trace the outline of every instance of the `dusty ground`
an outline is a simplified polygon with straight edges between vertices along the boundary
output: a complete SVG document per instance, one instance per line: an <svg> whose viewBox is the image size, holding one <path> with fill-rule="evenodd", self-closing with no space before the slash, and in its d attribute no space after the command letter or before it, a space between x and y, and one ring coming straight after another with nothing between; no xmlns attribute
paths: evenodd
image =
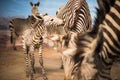
<svg viewBox="0 0 120 80"><path fill-rule="evenodd" d="M25 67L24 56L23 51L20 47L18 51L14 51L9 49L4 49L0 50L0 80L27 80L25 76ZM44 64L47 74L47 78L48 76L49 80L63 80L64 74L63 70L60 69L60 59L59 54L57 54L55 50L50 50L52 49L48 48L43 51L44 53L43 55L44 59ZM38 55L36 50L35 53L36 51L35 56L36 62L35 67L36 71L35 78L37 80L42 80L41 73L41 71L38 60Z"/></svg>
<svg viewBox="0 0 120 80"><path fill-rule="evenodd" d="M17 47L18 49L17 51L13 51L11 47L10 42L8 40L9 38L6 39L6 36L2 36L1 38L0 36L0 80L28 80L25 75L25 64L23 51L21 47ZM58 52L57 54L57 51L51 48L46 46L46 48L44 45L43 56L44 60L44 64L47 74L48 79L51 80L63 80L64 74L63 70L60 69L60 64L61 62L60 57ZM118 79L116 80L120 80L120 63L115 63L113 66L111 74L112 74L113 80ZM40 74L41 73L38 60L38 55L36 50L35 52L35 56L36 62L35 67L36 71L35 78L37 80L43 80Z"/></svg>

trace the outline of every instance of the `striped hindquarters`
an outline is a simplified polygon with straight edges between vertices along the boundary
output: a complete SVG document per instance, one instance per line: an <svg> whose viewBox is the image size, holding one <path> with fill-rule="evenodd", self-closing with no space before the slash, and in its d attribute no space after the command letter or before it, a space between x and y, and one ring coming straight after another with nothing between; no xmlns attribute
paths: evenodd
<svg viewBox="0 0 120 80"><path fill-rule="evenodd" d="M9 23L9 28L11 33L10 42L13 43L13 36L15 36L15 35L14 22L13 24L14 19L13 21L12 19Z"/></svg>
<svg viewBox="0 0 120 80"><path fill-rule="evenodd" d="M92 21L89 9L88 4L85 2L83 2L81 8L76 11L76 18L78 19L75 19L75 24L74 22L75 26L75 27L72 28L72 30L79 33L84 32L88 31L86 30L91 30L92 26L91 28L92 24Z"/></svg>
<svg viewBox="0 0 120 80"><path fill-rule="evenodd" d="M91 17L88 5L86 1L84 0L69 0L66 5L65 5L61 8L60 9L57 14L58 17L64 20L65 24L64 27L65 25L65 30L67 31L71 30L70 31L74 30L73 31L80 33L91 29L92 25Z"/></svg>

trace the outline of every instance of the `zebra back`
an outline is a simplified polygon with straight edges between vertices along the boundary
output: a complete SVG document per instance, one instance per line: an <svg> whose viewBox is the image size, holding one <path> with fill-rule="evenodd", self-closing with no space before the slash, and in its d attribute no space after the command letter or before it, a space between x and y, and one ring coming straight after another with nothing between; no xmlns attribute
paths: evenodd
<svg viewBox="0 0 120 80"><path fill-rule="evenodd" d="M92 24L90 12L88 6L88 5L85 0L69 0L62 8L61 7L59 11L58 9L57 16L58 17L64 20L65 24L64 26L66 31L68 32L68 31L72 30L79 33L83 32L87 30L90 30L92 26Z"/></svg>

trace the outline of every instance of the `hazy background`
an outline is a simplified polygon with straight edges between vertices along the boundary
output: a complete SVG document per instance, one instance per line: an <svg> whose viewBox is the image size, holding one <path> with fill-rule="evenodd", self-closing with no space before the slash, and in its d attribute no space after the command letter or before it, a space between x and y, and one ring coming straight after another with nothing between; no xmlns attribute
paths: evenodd
<svg viewBox="0 0 120 80"><path fill-rule="evenodd" d="M0 0L0 29L5 29L7 28L8 30L8 26L9 20L12 20L10 19L18 17L27 18L29 14L30 16L31 14L31 10L32 8L29 3L31 1L29 0ZM45 14L43 13L47 13L53 16L55 16L57 10L69 0L40 0L39 12ZM96 0L87 0L90 10L92 18L92 21L94 21L95 13L95 7L97 7L97 5ZM35 3L39 0L32 0L33 3Z"/></svg>
<svg viewBox="0 0 120 80"><path fill-rule="evenodd" d="M22 16L26 17L31 14L31 8L30 3L29 5L30 0L0 0L0 16L3 17L13 16L11 17L16 16ZM50 14L51 15L55 16L56 11L60 8L58 7L60 7L68 1L69 0L40 0L39 12L42 13L46 13L46 12ZM97 6L96 0L87 0L88 3L90 8L91 14L93 17L96 15L94 14L95 12L95 6ZM32 0L33 2L34 3L35 3L39 0Z"/></svg>

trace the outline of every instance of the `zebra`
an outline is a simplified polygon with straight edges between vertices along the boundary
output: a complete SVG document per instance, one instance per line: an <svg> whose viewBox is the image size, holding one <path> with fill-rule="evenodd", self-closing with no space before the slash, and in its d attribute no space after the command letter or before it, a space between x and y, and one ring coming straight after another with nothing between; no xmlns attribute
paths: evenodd
<svg viewBox="0 0 120 80"><path fill-rule="evenodd" d="M42 75L44 80L48 80L46 76L45 71L43 64L42 53L43 38L43 34L47 31L47 28L53 28L53 26L51 27L50 25L56 25L56 27L60 25L63 25L64 24L63 20L60 19L55 17L52 17L47 14L43 15L40 15L38 16L43 18L43 22L42 23L38 23L35 29L32 28L30 29L25 30L22 36L23 38L23 47L26 57L25 55L26 65L26 76L29 77L30 75L31 80L34 80L34 74L35 70L34 66L35 62L34 55L34 51L35 47L37 47L39 52L38 51L39 57L39 62L41 66L42 70ZM29 67L31 68L29 71ZM30 62L30 67L29 65Z"/></svg>
<svg viewBox="0 0 120 80"><path fill-rule="evenodd" d="M63 36L68 34L70 32L68 31L73 31L77 33L83 33L87 31L90 31L92 28L92 21L88 5L86 1L87 0L68 0L68 2L60 8L59 9L56 13L56 16L61 19L63 19L64 23L65 23L62 29L64 29L65 33L64 32ZM64 43L64 39L62 42L61 40L61 45L65 44ZM62 68L63 68L62 64L61 67Z"/></svg>
<svg viewBox="0 0 120 80"><path fill-rule="evenodd" d="M83 34L79 34L71 31L64 39L65 39L65 50L63 51L62 58L64 66L65 75L65 79L63 80L112 80L110 74L110 72L113 62L120 58L120 34L120 0L98 0L99 8L97 8L97 17L95 20L95 22L92 30L84 33Z"/></svg>
<svg viewBox="0 0 120 80"><path fill-rule="evenodd" d="M17 38L21 35L22 35L23 31L30 28L30 27L32 23L32 27L33 27L37 26L35 25L38 24L39 21L34 21L37 20L36 14L37 16L39 14L38 9L40 2L39 0L35 5L34 3L33 5L32 0L30 1L30 5L32 6L32 16L30 16L26 19L20 18L15 18L11 20L10 21L9 26L11 33L11 43L13 43L13 49L16 50L17 50L15 45L16 43ZM37 23L34 23L35 22Z"/></svg>
<svg viewBox="0 0 120 80"><path fill-rule="evenodd" d="M17 38L23 34L23 33L26 29L30 29L31 27L36 28L33 26L37 26L35 25L39 23L39 20L35 19L37 18L33 16L28 16L28 18L15 18L11 20L10 20L9 24L9 28L11 33L11 37L10 38L11 44L13 44L13 49L16 50L16 46L15 46ZM38 19L40 18L38 17L37 17Z"/></svg>

